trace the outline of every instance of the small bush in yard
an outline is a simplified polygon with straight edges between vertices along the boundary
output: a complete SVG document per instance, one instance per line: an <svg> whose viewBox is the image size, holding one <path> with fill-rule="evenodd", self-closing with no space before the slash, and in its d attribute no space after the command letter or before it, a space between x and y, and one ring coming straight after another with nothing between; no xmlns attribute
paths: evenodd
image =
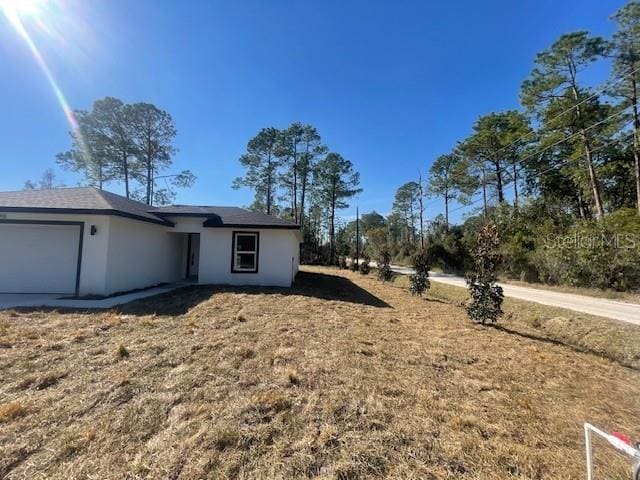
<svg viewBox="0 0 640 480"><path fill-rule="evenodd" d="M473 271L468 274L466 279L469 289L471 300L466 309L468 314L473 321L481 323L495 323L503 313L502 306L504 296L502 287L496 284L496 273L500 258L499 250L500 242L497 225L486 225L478 233L475 247L472 252L474 264Z"/></svg>
<svg viewBox="0 0 640 480"><path fill-rule="evenodd" d="M359 270L362 275L368 275L370 272L370 257L364 254L359 264Z"/></svg>
<svg viewBox="0 0 640 480"><path fill-rule="evenodd" d="M0 423L7 422L12 419L26 415L26 410L21 403L16 401L0 405Z"/></svg>
<svg viewBox="0 0 640 480"><path fill-rule="evenodd" d="M353 272L354 272L358 271L359 267L359 264L353 259L352 259L349 265L349 269Z"/></svg>
<svg viewBox="0 0 640 480"><path fill-rule="evenodd" d="M413 268L416 274L410 275L410 291L412 295L422 295L426 290L430 288L429 274L430 264L430 260L429 256L425 250L421 250L413 257Z"/></svg>
<svg viewBox="0 0 640 480"><path fill-rule="evenodd" d="M345 256L340 256L338 259L338 264L339 268L344 269L348 269L347 261Z"/></svg>
<svg viewBox="0 0 640 480"><path fill-rule="evenodd" d="M300 383L300 376L298 372L295 368L288 368L286 372L286 377L288 382L292 385L299 385Z"/></svg>
<svg viewBox="0 0 640 480"><path fill-rule="evenodd" d="M217 450L222 451L234 447L238 444L240 440L240 436L239 432L235 429L231 428L227 426L224 426L214 430L213 435L214 444Z"/></svg>
<svg viewBox="0 0 640 480"><path fill-rule="evenodd" d="M120 345L118 348L117 353L117 357L122 359L127 358L130 356L128 349L123 345Z"/></svg>
<svg viewBox="0 0 640 480"><path fill-rule="evenodd" d="M386 246L381 249L378 257L377 264L377 273L378 279L384 282L392 279L393 275L390 265L391 255L388 247Z"/></svg>

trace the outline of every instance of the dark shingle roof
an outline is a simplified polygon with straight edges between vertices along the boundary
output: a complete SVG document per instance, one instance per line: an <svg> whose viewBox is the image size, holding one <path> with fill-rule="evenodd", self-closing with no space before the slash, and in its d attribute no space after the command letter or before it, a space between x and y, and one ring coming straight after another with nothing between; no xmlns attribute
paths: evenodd
<svg viewBox="0 0 640 480"><path fill-rule="evenodd" d="M11 192L0 192L0 211L24 211L47 212L53 213L54 210L67 213L111 214L155 223L170 225L167 221L151 213L154 210L147 205L110 192L91 187L77 187L73 188L61 188L46 190L27 190Z"/></svg>
<svg viewBox="0 0 640 480"><path fill-rule="evenodd" d="M263 213L250 211L239 207L221 206L203 206L175 205L174 206L160 207L153 212L160 216L180 216L203 217L207 218L203 225L206 227L257 227L284 228L298 229L299 225L292 222L269 215Z"/></svg>
<svg viewBox="0 0 640 480"><path fill-rule="evenodd" d="M237 207L195 206L181 205L162 207L152 207L110 192L91 187L77 187L46 190L27 190L11 192L0 192L0 211L26 211L46 213L69 213L112 214L160 224L173 225L166 217L179 216L205 217L205 227L237 227L300 228L297 224L258 212L253 212Z"/></svg>

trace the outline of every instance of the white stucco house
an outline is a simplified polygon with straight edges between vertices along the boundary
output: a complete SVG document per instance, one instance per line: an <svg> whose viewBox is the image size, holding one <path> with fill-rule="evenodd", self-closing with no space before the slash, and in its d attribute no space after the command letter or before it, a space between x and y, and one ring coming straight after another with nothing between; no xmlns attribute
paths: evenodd
<svg viewBox="0 0 640 480"><path fill-rule="evenodd" d="M29 190L14 192L0 192L0 293L53 293L83 295L107 295L187 279L202 284L290 286L298 272L301 235L298 225L275 217L235 207L187 206L152 207L103 190L89 187L47 190Z"/></svg>

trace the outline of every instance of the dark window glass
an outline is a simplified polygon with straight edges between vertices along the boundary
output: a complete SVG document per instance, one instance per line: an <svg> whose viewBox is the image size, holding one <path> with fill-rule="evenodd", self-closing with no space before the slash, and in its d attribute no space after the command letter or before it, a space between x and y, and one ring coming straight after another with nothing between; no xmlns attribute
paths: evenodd
<svg viewBox="0 0 640 480"><path fill-rule="evenodd" d="M232 271L257 273L258 269L258 234L248 233L234 233L234 245Z"/></svg>
<svg viewBox="0 0 640 480"><path fill-rule="evenodd" d="M240 234L236 236L236 250L239 252L255 252L256 248L256 235L240 235Z"/></svg>
<svg viewBox="0 0 640 480"><path fill-rule="evenodd" d="M236 269L249 270L255 270L256 267L255 262L256 257L255 253L240 253L236 255Z"/></svg>

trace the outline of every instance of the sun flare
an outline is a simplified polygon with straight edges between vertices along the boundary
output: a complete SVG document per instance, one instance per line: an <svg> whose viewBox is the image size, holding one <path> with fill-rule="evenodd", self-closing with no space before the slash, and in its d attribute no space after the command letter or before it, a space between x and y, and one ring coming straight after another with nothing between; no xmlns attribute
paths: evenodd
<svg viewBox="0 0 640 480"><path fill-rule="evenodd" d="M8 15L32 16L37 15L42 12L44 7L48 0L0 0L0 8Z"/></svg>
<svg viewBox="0 0 640 480"><path fill-rule="evenodd" d="M0 12L4 14L19 35L25 42L49 83L67 119L72 130L77 133L79 140L84 151L88 152L85 146L84 140L80 131L72 109L47 62L29 33L24 21L29 17L45 17L50 16L51 11L45 12L46 8L50 7L53 0L0 0ZM40 28L45 23L39 22L43 19L38 18Z"/></svg>

